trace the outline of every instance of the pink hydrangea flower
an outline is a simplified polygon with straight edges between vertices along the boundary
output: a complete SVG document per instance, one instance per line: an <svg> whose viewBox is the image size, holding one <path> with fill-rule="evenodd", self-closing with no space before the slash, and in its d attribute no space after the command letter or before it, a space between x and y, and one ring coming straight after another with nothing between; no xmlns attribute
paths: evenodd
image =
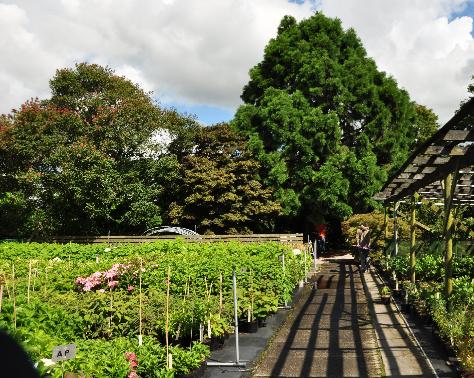
<svg viewBox="0 0 474 378"><path fill-rule="evenodd" d="M75 284L82 284L82 286L85 282L85 278L81 277L77 277L75 282L77 283Z"/></svg>
<svg viewBox="0 0 474 378"><path fill-rule="evenodd" d="M108 284L108 285L110 288L114 288L114 287L118 286L119 282L117 281L110 281Z"/></svg>
<svg viewBox="0 0 474 378"><path fill-rule="evenodd" d="M128 378L139 378L138 374L134 371L131 371L128 376Z"/></svg>
<svg viewBox="0 0 474 378"><path fill-rule="evenodd" d="M105 275L106 278L111 279L115 277L117 275L115 271L111 270L110 270L106 272Z"/></svg>
<svg viewBox="0 0 474 378"><path fill-rule="evenodd" d="M132 292L133 291L135 287L131 285L127 285L129 286L127 288L128 292Z"/></svg>
<svg viewBox="0 0 474 378"><path fill-rule="evenodd" d="M83 285L82 291L90 291L93 289L98 289L106 283L108 287L112 288L116 287L120 284L117 279L121 276L126 273L130 266L129 264L114 264L110 269L104 272L98 271L94 273L87 277L77 277L75 281L77 285ZM133 286L132 289L128 291L133 290Z"/></svg>

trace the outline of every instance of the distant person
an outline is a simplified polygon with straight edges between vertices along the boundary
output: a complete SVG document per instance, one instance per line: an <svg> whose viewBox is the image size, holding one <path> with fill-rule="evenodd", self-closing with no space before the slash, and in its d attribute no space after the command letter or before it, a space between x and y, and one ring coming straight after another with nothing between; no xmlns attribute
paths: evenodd
<svg viewBox="0 0 474 378"><path fill-rule="evenodd" d="M358 248L359 266L361 271L364 272L368 269L368 261L370 245L371 242L370 237L370 228L363 223L362 222L356 232L357 250Z"/></svg>

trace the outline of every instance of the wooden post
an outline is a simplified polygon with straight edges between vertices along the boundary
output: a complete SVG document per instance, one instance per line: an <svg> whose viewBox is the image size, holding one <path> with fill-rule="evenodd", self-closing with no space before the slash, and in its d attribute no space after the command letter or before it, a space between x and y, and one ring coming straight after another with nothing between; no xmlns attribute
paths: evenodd
<svg viewBox="0 0 474 378"><path fill-rule="evenodd" d="M394 205L393 224L393 232L394 248L393 255L396 256L398 255L398 243L397 216L398 202L395 202Z"/></svg>
<svg viewBox="0 0 474 378"><path fill-rule="evenodd" d="M410 228L410 280L413 285L415 282L415 268L416 264L415 245L416 240L415 225L416 209L416 205L418 198L417 192L412 197L411 209Z"/></svg>
<svg viewBox="0 0 474 378"><path fill-rule="evenodd" d="M397 257L398 253L398 241L397 220L397 216L398 202L394 203L393 224L393 229L394 227L393 233L394 247L393 256ZM398 290L399 288L398 278L396 274L395 270L391 273L393 274L393 278L395 282L395 290Z"/></svg>
<svg viewBox="0 0 474 378"><path fill-rule="evenodd" d="M445 279L444 286L446 298L448 301L453 289L452 282L453 260L453 243L452 236L453 224L452 201L455 185L453 173L449 173L444 180L444 193L445 197L444 199L445 221L444 223L445 227L445 266Z"/></svg>

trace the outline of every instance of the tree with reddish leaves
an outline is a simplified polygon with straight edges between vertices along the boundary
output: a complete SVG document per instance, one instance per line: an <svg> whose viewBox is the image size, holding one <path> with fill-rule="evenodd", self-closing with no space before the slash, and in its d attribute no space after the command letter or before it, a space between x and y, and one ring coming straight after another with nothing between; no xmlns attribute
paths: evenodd
<svg viewBox="0 0 474 378"><path fill-rule="evenodd" d="M36 99L28 101L19 109L0 118L0 236L36 236L58 234L99 234L108 232L133 233L161 224L161 209L167 184L177 175L177 161L172 157L150 158L160 146L153 143L153 136L157 131L173 128L172 121L178 119L183 123L195 121L158 107L147 93L125 78L115 75L111 69L84 63L73 68L59 70L50 82L52 98L41 101Z"/></svg>

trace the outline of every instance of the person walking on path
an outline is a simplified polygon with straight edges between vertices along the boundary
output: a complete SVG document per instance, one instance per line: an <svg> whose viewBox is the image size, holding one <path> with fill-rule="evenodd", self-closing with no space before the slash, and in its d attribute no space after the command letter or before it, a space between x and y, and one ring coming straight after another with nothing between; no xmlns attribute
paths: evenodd
<svg viewBox="0 0 474 378"><path fill-rule="evenodd" d="M370 237L370 231L369 227L361 223L356 233L356 238L358 251L359 263L360 271L364 272L368 269L368 261L370 245L371 242Z"/></svg>

